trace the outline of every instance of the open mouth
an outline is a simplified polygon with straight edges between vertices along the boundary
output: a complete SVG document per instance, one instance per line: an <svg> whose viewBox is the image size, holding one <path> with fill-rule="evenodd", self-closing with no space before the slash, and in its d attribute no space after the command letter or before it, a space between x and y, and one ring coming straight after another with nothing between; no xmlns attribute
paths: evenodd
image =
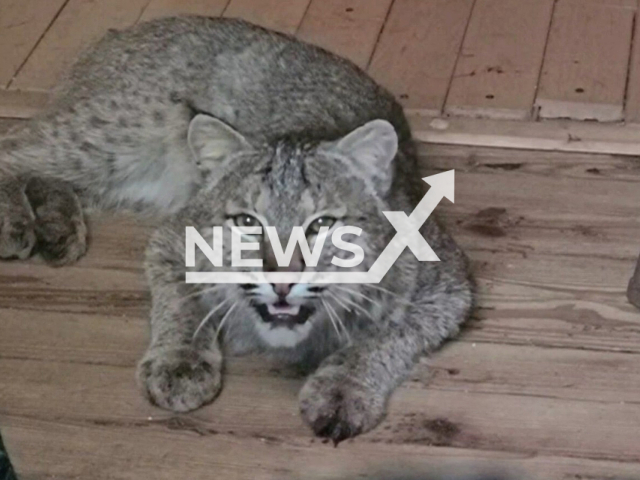
<svg viewBox="0 0 640 480"><path fill-rule="evenodd" d="M282 326L292 328L296 325L304 324L312 313L312 309L306 306L292 305L285 302L277 302L279 303L269 305L261 304L255 305L256 309L266 323L272 324L273 327Z"/></svg>

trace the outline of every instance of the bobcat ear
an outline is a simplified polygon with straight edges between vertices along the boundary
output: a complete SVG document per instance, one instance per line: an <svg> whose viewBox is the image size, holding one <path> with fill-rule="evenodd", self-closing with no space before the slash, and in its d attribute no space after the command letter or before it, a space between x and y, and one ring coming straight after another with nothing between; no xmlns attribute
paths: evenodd
<svg viewBox="0 0 640 480"><path fill-rule="evenodd" d="M398 151L398 137L393 126L385 120L373 120L356 129L341 139L324 146L330 151L346 157L355 163L357 171L364 177L373 182L374 187L381 193L385 193L390 188L392 177L392 163Z"/></svg>
<svg viewBox="0 0 640 480"><path fill-rule="evenodd" d="M203 114L199 114L194 117L189 126L188 133L188 144L193 154L198 165L202 166L213 163L218 163L231 154L235 153L242 150L247 150L252 148L244 136L223 122L213 117Z"/></svg>

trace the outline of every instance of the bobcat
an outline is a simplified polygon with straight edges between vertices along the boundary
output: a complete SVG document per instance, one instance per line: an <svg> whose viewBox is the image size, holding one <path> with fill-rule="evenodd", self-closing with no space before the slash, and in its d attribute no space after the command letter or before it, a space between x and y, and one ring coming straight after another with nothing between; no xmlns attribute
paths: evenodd
<svg viewBox="0 0 640 480"><path fill-rule="evenodd" d="M371 430L383 419L388 399L422 354L435 349L457 331L472 309L473 294L463 253L432 219L420 231L442 261L420 263L407 248L379 285L223 284L210 287L185 283L185 226L193 226L205 236L215 226L222 226L226 238L233 226L275 226L282 235L301 225L312 243L320 230L345 225L359 226L363 233L354 240L367 254L358 271L367 271L396 232L381 212L387 210L411 212L423 194L411 133L399 103L356 66L321 49L238 20L197 17L178 17L152 21L121 31L111 31L81 56L45 111L0 142L0 258L26 258L37 251L54 266L72 263L85 253L87 233L82 206L160 212L168 217L151 238L146 257L146 273L152 293L151 343L137 370L141 390L153 404L178 412L193 410L213 400L221 389L223 354L260 354L311 372L299 394L301 416L317 435L339 441ZM273 247L265 235L259 237L266 270L273 270ZM342 254L332 246L322 251L318 268L336 270L330 259ZM306 267L297 250L288 269L302 272Z"/></svg>

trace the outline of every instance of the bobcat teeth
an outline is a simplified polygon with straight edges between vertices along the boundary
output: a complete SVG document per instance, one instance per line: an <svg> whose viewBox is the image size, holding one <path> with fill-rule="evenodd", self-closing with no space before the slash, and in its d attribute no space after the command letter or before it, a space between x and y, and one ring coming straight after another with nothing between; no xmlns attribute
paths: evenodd
<svg viewBox="0 0 640 480"><path fill-rule="evenodd" d="M268 312L272 315L290 315L294 316L298 314L300 310L300 306L298 305L292 306L294 305L281 306L271 305L267 305Z"/></svg>

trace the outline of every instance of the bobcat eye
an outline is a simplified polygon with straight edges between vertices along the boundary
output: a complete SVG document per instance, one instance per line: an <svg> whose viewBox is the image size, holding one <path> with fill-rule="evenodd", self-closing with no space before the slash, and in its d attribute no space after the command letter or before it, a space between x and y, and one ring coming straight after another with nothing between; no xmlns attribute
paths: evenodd
<svg viewBox="0 0 640 480"><path fill-rule="evenodd" d="M336 218L329 216L321 216L316 219L309 225L307 229L307 233L310 234L317 235L322 227L326 227L330 228L336 222Z"/></svg>
<svg viewBox="0 0 640 480"><path fill-rule="evenodd" d="M241 215L236 215L233 219L236 226L241 227L253 227L262 226L259 220L251 215L247 214L239 214Z"/></svg>

